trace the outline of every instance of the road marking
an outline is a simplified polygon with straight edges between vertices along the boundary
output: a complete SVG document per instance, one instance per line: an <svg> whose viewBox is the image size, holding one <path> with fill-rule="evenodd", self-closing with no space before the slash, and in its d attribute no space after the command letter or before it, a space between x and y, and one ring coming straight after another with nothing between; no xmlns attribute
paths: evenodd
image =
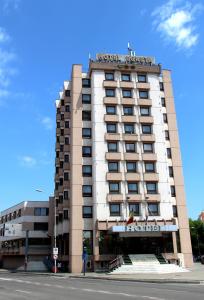
<svg viewBox="0 0 204 300"><path fill-rule="evenodd" d="M24 293L27 294L31 294L31 292L23 290L16 290L16 292Z"/></svg>

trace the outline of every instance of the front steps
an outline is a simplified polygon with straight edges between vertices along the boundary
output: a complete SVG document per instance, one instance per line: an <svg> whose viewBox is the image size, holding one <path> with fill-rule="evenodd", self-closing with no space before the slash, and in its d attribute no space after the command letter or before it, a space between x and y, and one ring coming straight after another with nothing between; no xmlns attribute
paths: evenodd
<svg viewBox="0 0 204 300"><path fill-rule="evenodd" d="M129 254L128 256L132 264L128 263L127 265L125 262L119 267L111 272L109 273L112 274L131 274L146 273L165 274L172 273L187 272L189 271L185 269L178 266L174 264L170 264L166 263L165 259L163 259L159 256L158 260L157 257L153 254Z"/></svg>

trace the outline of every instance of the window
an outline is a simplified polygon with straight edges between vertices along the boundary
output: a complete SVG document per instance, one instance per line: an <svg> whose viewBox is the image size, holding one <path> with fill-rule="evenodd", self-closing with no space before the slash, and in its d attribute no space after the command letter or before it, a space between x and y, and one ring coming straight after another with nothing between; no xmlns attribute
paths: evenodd
<svg viewBox="0 0 204 300"><path fill-rule="evenodd" d="M163 119L164 123L165 123L169 122L167 120L167 114L165 112L163 115Z"/></svg>
<svg viewBox="0 0 204 300"><path fill-rule="evenodd" d="M64 162L68 163L69 161L69 156L70 155L66 154L64 156Z"/></svg>
<svg viewBox="0 0 204 300"><path fill-rule="evenodd" d="M90 165L83 165L82 168L82 173L84 177L91 177L92 175L92 166Z"/></svg>
<svg viewBox="0 0 204 300"><path fill-rule="evenodd" d="M83 197L92 197L92 186L90 185L83 185L82 188L82 193Z"/></svg>
<svg viewBox="0 0 204 300"><path fill-rule="evenodd" d="M133 134L135 132L134 127L134 125L132 124L124 124L124 132L127 134Z"/></svg>
<svg viewBox="0 0 204 300"><path fill-rule="evenodd" d="M63 168L63 161L60 161L60 168Z"/></svg>
<svg viewBox="0 0 204 300"><path fill-rule="evenodd" d="M171 148L167 148L167 158L171 158L172 156L171 152Z"/></svg>
<svg viewBox="0 0 204 300"><path fill-rule="evenodd" d="M64 118L64 114L61 114L61 119L63 122Z"/></svg>
<svg viewBox="0 0 204 300"><path fill-rule="evenodd" d="M64 172L64 181L68 181L69 179L69 173L68 172Z"/></svg>
<svg viewBox="0 0 204 300"><path fill-rule="evenodd" d="M59 158L59 151L56 151L56 158Z"/></svg>
<svg viewBox="0 0 204 300"><path fill-rule="evenodd" d="M178 217L177 206L175 205L172 206L173 213L173 217Z"/></svg>
<svg viewBox="0 0 204 300"><path fill-rule="evenodd" d="M168 140L169 140L169 131L167 130L165 130L165 139Z"/></svg>
<svg viewBox="0 0 204 300"><path fill-rule="evenodd" d="M60 132L61 136L64 136L64 129L61 129Z"/></svg>
<svg viewBox="0 0 204 300"><path fill-rule="evenodd" d="M144 90L140 90L139 93L139 98L144 99L148 99L148 91Z"/></svg>
<svg viewBox="0 0 204 300"><path fill-rule="evenodd" d="M58 106L57 110L57 114L60 114L60 108Z"/></svg>
<svg viewBox="0 0 204 300"><path fill-rule="evenodd" d="M140 107L140 112L141 116L150 116L150 107Z"/></svg>
<svg viewBox="0 0 204 300"><path fill-rule="evenodd" d="M147 182L146 185L147 193L150 194L157 194L157 183L155 182Z"/></svg>
<svg viewBox="0 0 204 300"><path fill-rule="evenodd" d="M107 126L107 132L110 133L116 133L117 131L117 125L114 123L108 123Z"/></svg>
<svg viewBox="0 0 204 300"><path fill-rule="evenodd" d="M69 137L65 137L65 145L69 145Z"/></svg>
<svg viewBox="0 0 204 300"><path fill-rule="evenodd" d="M120 204L110 204L110 216L120 216Z"/></svg>
<svg viewBox="0 0 204 300"><path fill-rule="evenodd" d="M162 107L166 107L165 98L162 97L161 100Z"/></svg>
<svg viewBox="0 0 204 300"><path fill-rule="evenodd" d="M152 143L143 143L143 149L144 153L153 153L154 152L154 148Z"/></svg>
<svg viewBox="0 0 204 300"><path fill-rule="evenodd" d="M59 195L59 202L57 203L63 203L63 195Z"/></svg>
<svg viewBox="0 0 204 300"><path fill-rule="evenodd" d="M115 115L116 113L116 106L106 106L106 113L110 115Z"/></svg>
<svg viewBox="0 0 204 300"><path fill-rule="evenodd" d="M82 128L82 137L85 138L91 138L91 128Z"/></svg>
<svg viewBox="0 0 204 300"><path fill-rule="evenodd" d="M123 110L124 115L133 115L133 107L131 106L125 106L124 105Z"/></svg>
<svg viewBox="0 0 204 300"><path fill-rule="evenodd" d="M82 87L91 87L91 83L90 79L86 78L83 78L82 81Z"/></svg>
<svg viewBox="0 0 204 300"><path fill-rule="evenodd" d="M107 146L108 144L108 152L117 152L118 150L118 143L116 142L108 142Z"/></svg>
<svg viewBox="0 0 204 300"><path fill-rule="evenodd" d="M48 223L42 222L37 222L39 223L35 222L34 223L34 231L48 231Z"/></svg>
<svg viewBox="0 0 204 300"><path fill-rule="evenodd" d="M145 134L151 134L152 132L152 126L150 125L142 125L142 133Z"/></svg>
<svg viewBox="0 0 204 300"><path fill-rule="evenodd" d="M169 175L170 177L174 177L173 168L172 166L169 166Z"/></svg>
<svg viewBox="0 0 204 300"><path fill-rule="evenodd" d="M123 89L122 90L122 97L125 98L132 98L132 91L131 90Z"/></svg>
<svg viewBox="0 0 204 300"><path fill-rule="evenodd" d="M82 111L82 120L85 121L91 121L91 111Z"/></svg>
<svg viewBox="0 0 204 300"><path fill-rule="evenodd" d="M147 82L147 78L146 74L138 74L138 82L143 82L143 83Z"/></svg>
<svg viewBox="0 0 204 300"><path fill-rule="evenodd" d="M136 147L135 143L131 143L127 142L125 144L126 152L130 153L131 152L136 152Z"/></svg>
<svg viewBox="0 0 204 300"><path fill-rule="evenodd" d="M139 204L138 203L132 204L134 203L130 204L129 205L129 212L133 212L134 214L134 216L139 216L140 213L139 208Z"/></svg>
<svg viewBox="0 0 204 300"><path fill-rule="evenodd" d="M157 203L148 203L148 211L150 216L158 216L159 214L159 207Z"/></svg>
<svg viewBox="0 0 204 300"><path fill-rule="evenodd" d="M120 192L120 186L119 182L109 182L109 193L112 194L119 194Z"/></svg>
<svg viewBox="0 0 204 300"><path fill-rule="evenodd" d="M63 178L60 178L59 181L59 185L62 186L63 184Z"/></svg>
<svg viewBox="0 0 204 300"><path fill-rule="evenodd" d="M171 196L174 197L176 196L175 186L172 185L171 188Z"/></svg>
<svg viewBox="0 0 204 300"><path fill-rule="evenodd" d="M111 172L118 172L119 170L119 163L117 162L108 162L108 171Z"/></svg>
<svg viewBox="0 0 204 300"><path fill-rule="evenodd" d="M92 218L92 206L83 206L83 218Z"/></svg>
<svg viewBox="0 0 204 300"><path fill-rule="evenodd" d="M60 122L57 122L57 128L60 128Z"/></svg>
<svg viewBox="0 0 204 300"><path fill-rule="evenodd" d="M82 94L82 103L85 104L90 104L91 102L91 95L89 94Z"/></svg>
<svg viewBox="0 0 204 300"><path fill-rule="evenodd" d="M66 97L70 97L71 94L70 90L65 90L65 95Z"/></svg>
<svg viewBox="0 0 204 300"><path fill-rule="evenodd" d="M164 86L163 82L161 82L159 83L160 87L160 91L164 91Z"/></svg>
<svg viewBox="0 0 204 300"><path fill-rule="evenodd" d="M60 173L59 172L59 167L56 167L56 174Z"/></svg>
<svg viewBox="0 0 204 300"><path fill-rule="evenodd" d="M69 195L68 191L64 191L64 200L68 200L69 199Z"/></svg>
<svg viewBox="0 0 204 300"><path fill-rule="evenodd" d="M38 208L38 207L34 209L34 215L37 216L48 216L49 212L49 209L47 208L42 207L44 208Z"/></svg>
<svg viewBox="0 0 204 300"><path fill-rule="evenodd" d="M64 150L64 146L62 145L60 145L60 151L63 152Z"/></svg>
<svg viewBox="0 0 204 300"><path fill-rule="evenodd" d="M61 101L61 106L64 106L64 99L61 99L60 103Z"/></svg>
<svg viewBox="0 0 204 300"><path fill-rule="evenodd" d="M114 73L105 73L105 80L109 81L113 81L114 79Z"/></svg>
<svg viewBox="0 0 204 300"><path fill-rule="evenodd" d="M115 89L105 89L106 97L115 97Z"/></svg>
<svg viewBox="0 0 204 300"><path fill-rule="evenodd" d="M138 194L138 183L134 182L128 182L127 187L128 185L128 194Z"/></svg>
<svg viewBox="0 0 204 300"><path fill-rule="evenodd" d="M136 172L136 162L126 162L127 173L128 172Z"/></svg>
<svg viewBox="0 0 204 300"><path fill-rule="evenodd" d="M121 76L121 80L124 81L130 81L130 74L122 74Z"/></svg>
<svg viewBox="0 0 204 300"><path fill-rule="evenodd" d="M68 220L68 210L64 210L63 213L63 218L64 220Z"/></svg>
<svg viewBox="0 0 204 300"><path fill-rule="evenodd" d="M155 163L153 162L145 162L145 172L148 173L154 173L155 171Z"/></svg>
<svg viewBox="0 0 204 300"><path fill-rule="evenodd" d="M82 149L82 156L85 157L91 157L92 155L92 150L91 146L83 146Z"/></svg>
<svg viewBox="0 0 204 300"><path fill-rule="evenodd" d="M70 112L70 105L66 105L65 108L65 112Z"/></svg>

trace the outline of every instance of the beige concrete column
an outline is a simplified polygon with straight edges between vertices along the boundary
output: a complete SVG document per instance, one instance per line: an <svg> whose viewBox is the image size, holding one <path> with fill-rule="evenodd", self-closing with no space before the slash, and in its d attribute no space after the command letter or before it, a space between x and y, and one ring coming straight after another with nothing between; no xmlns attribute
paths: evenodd
<svg viewBox="0 0 204 300"><path fill-rule="evenodd" d="M71 107L71 177L70 218L70 233L69 237L70 241L69 246L69 264L70 272L77 273L82 272L82 244L83 232L82 207L83 203L82 194L82 98L81 94L82 86L82 65L73 65L72 74Z"/></svg>
<svg viewBox="0 0 204 300"><path fill-rule="evenodd" d="M169 70L163 70L162 74L163 74L164 89L166 105L166 109L167 115L169 132L171 149L172 155L172 161L174 176L175 187L176 193L176 200L178 216L179 231L181 250L184 256L184 262L186 267L191 267L193 263L192 255L192 251L189 227L188 217L186 207L185 193L184 186L184 182L182 168L182 164L180 150L179 139L178 134L176 117L173 94L171 78L171 74Z"/></svg>
<svg viewBox="0 0 204 300"><path fill-rule="evenodd" d="M172 232L173 249L175 255L176 254L178 253L177 245L176 232Z"/></svg>

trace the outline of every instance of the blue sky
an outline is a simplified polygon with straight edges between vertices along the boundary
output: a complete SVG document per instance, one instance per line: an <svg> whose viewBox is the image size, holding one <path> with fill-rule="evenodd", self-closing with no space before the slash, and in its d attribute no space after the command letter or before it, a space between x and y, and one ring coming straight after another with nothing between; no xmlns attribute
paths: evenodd
<svg viewBox="0 0 204 300"><path fill-rule="evenodd" d="M162 63L163 67L172 70L173 82L184 169L185 181L189 215L195 219L204 207L204 202L202 189L204 164L203 155L204 139L203 112L204 108L203 93L204 79L203 75L204 63L204 5L201 1L169 0L171 1L149 0L138 1L108 0L99 1L93 0L82 1L72 0L0 0L0 132L1 136L0 159L0 210L4 209L23 200L34 200L47 199L49 195L53 193L54 183L55 108L54 103L64 80L69 78L72 63L82 63L87 69L89 52L94 57L97 52L120 53L125 54L127 50L127 42L130 41L138 55L150 55L155 56L158 63ZM39 187L44 193L35 192Z"/></svg>

